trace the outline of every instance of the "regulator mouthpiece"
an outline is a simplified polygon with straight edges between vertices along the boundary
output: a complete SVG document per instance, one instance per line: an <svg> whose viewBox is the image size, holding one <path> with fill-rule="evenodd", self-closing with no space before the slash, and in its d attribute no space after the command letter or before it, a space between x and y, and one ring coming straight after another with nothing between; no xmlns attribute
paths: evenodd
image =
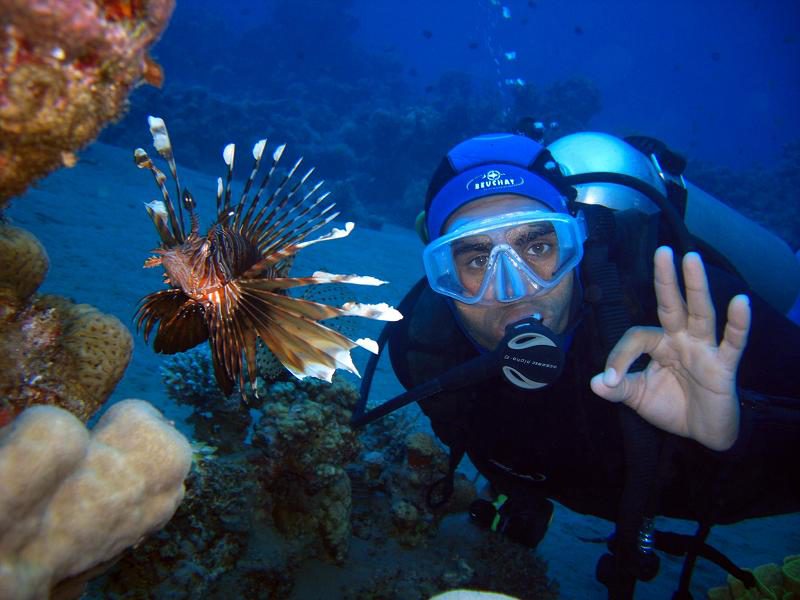
<svg viewBox="0 0 800 600"><path fill-rule="evenodd" d="M563 369L565 358L563 342L559 336L544 325L540 314L536 313L530 317L521 320L508 326L504 337L499 346L502 350L501 363L501 370L505 378L514 385L523 389L534 390L544 388L557 380Z"/></svg>

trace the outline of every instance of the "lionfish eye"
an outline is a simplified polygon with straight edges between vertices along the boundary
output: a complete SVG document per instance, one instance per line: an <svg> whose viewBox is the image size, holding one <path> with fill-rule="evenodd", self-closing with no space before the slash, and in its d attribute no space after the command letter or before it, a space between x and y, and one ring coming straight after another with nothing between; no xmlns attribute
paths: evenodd
<svg viewBox="0 0 800 600"><path fill-rule="evenodd" d="M196 205L195 201L192 195L186 188L183 193L183 199L184 207L190 212L194 210Z"/></svg>

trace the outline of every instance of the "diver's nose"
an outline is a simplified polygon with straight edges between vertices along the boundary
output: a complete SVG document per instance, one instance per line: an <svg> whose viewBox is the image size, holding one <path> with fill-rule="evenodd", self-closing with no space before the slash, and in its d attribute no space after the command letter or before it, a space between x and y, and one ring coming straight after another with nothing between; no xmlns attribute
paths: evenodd
<svg viewBox="0 0 800 600"><path fill-rule="evenodd" d="M525 281L513 260L503 251L498 254L494 277L494 292L496 300L502 302L510 302L515 301L525 296L527 287Z"/></svg>

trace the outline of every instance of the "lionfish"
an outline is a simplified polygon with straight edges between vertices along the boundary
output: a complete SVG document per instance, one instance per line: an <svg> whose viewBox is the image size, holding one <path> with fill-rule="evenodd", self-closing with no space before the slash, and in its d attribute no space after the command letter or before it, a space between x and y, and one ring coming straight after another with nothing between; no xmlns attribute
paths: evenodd
<svg viewBox="0 0 800 600"><path fill-rule="evenodd" d="M245 372L252 385L256 377L256 344L259 337L277 358L296 378L314 377L330 382L336 368L358 374L349 351L358 346L377 353L376 341L366 338L352 340L319 321L341 316L357 316L386 321L402 319L400 312L386 304L361 304L352 301L336 307L291 296L286 291L296 287L330 283L344 283L375 286L387 283L371 276L341 275L318 271L307 277L288 277L290 264L298 251L315 243L347 237L355 225L350 222L312 240L309 236L338 217L326 193L319 192L324 182L309 183L313 168L296 178L303 157L293 164L270 193L266 194L286 144L273 150L271 164L254 194L250 195L268 140L259 140L252 149L254 164L237 203L233 203L231 186L236 146L228 143L222 154L227 167L226 181L217 179L216 218L205 235L201 235L195 200L186 188L182 193L170 139L163 119L150 116L148 121L155 148L168 165L178 195L177 212L167 189L165 177L142 148L135 149L134 158L137 167L151 170L163 198L145 205L162 243L145 262L144 267L163 266L166 289L147 295L141 300L135 315L137 329L143 329L146 343L157 325L153 347L156 352L168 354L183 352L208 340L217 384L229 396L237 380L244 396ZM188 214L190 229L187 235L184 223L184 209Z"/></svg>

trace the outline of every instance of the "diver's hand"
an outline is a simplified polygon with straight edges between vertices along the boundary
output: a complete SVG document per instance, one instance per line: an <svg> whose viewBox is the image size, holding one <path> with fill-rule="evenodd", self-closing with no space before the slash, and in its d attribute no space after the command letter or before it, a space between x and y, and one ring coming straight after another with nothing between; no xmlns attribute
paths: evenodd
<svg viewBox="0 0 800 600"><path fill-rule="evenodd" d="M739 420L738 401L735 384L737 367L747 341L751 317L749 299L743 295L736 296L729 303L725 331L721 343L717 346L715 314L702 261L697 253L689 253L682 259L687 301L681 296L670 247L660 247L655 254L655 288L658 304L658 315L662 327L634 327L628 330L611 352L606 363L606 370L591 379L591 388L596 394L610 401L624 402L652 424L666 431L693 439L714 450L730 449L738 436ZM631 364L644 352L652 358L644 371L628 374Z"/></svg>

